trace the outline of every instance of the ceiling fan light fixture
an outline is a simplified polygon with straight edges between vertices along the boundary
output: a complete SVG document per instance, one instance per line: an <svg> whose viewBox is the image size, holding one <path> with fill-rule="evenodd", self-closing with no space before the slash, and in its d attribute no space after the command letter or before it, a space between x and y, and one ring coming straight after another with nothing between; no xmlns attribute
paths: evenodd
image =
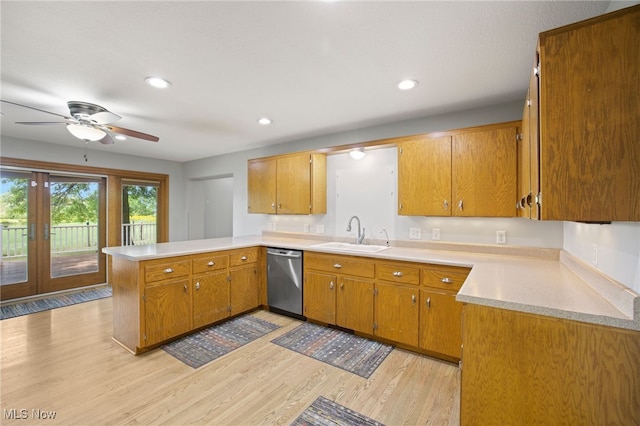
<svg viewBox="0 0 640 426"><path fill-rule="evenodd" d="M169 81L158 77L147 77L145 80L146 83L151 86L157 88L163 89L168 88L171 84Z"/></svg>
<svg viewBox="0 0 640 426"><path fill-rule="evenodd" d="M115 139L123 141L127 139L126 136L122 135L118 135L114 137L116 138Z"/></svg>
<svg viewBox="0 0 640 426"><path fill-rule="evenodd" d="M401 81L397 85L397 87L401 90L409 90L414 88L418 85L418 81L409 79Z"/></svg>
<svg viewBox="0 0 640 426"><path fill-rule="evenodd" d="M356 160L360 160L366 156L366 154L364 150L364 148L352 148L349 153L352 158Z"/></svg>
<svg viewBox="0 0 640 426"><path fill-rule="evenodd" d="M106 134L105 132L99 129L87 126L75 124L68 124L67 129L72 135L79 139L86 141L97 141L103 138Z"/></svg>

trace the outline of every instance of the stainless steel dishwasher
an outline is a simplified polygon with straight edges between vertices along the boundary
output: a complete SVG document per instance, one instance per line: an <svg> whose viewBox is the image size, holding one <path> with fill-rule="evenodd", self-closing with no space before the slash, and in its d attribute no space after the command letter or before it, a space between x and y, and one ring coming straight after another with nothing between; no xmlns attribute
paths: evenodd
<svg viewBox="0 0 640 426"><path fill-rule="evenodd" d="M267 289L268 303L270 310L299 318L303 318L302 313L302 296L303 292L302 279L302 256L303 252L294 250L275 248L267 248Z"/></svg>

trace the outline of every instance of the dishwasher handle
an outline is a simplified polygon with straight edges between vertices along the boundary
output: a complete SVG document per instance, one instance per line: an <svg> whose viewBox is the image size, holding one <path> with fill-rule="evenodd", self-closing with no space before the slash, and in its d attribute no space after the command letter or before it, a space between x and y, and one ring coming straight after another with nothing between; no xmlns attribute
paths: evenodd
<svg viewBox="0 0 640 426"><path fill-rule="evenodd" d="M292 254L286 253L282 253L280 252L267 250L267 254L270 255L297 259L301 258L302 254L302 252L296 252Z"/></svg>

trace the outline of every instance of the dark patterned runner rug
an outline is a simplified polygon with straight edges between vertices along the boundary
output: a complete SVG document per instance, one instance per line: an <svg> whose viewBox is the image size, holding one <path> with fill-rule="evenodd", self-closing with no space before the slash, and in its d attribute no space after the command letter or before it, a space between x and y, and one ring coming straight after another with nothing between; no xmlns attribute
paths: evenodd
<svg viewBox="0 0 640 426"><path fill-rule="evenodd" d="M162 346L163 350L189 366L197 368L214 360L242 346L279 328L280 326L250 315L244 315L202 330Z"/></svg>
<svg viewBox="0 0 640 426"><path fill-rule="evenodd" d="M307 322L285 334L271 341L283 347L358 375L364 378L369 378L392 350L392 346L350 334L342 331L321 326Z"/></svg>
<svg viewBox="0 0 640 426"><path fill-rule="evenodd" d="M358 425L367 426L384 426L383 424L323 397L319 396L302 414L291 423L291 426L330 426L343 425L354 426Z"/></svg>
<svg viewBox="0 0 640 426"><path fill-rule="evenodd" d="M112 296L112 291L111 287L103 287L94 289L85 290L74 293L53 296L41 299L0 306L0 320L7 319L30 314L49 310L72 305L96 300Z"/></svg>

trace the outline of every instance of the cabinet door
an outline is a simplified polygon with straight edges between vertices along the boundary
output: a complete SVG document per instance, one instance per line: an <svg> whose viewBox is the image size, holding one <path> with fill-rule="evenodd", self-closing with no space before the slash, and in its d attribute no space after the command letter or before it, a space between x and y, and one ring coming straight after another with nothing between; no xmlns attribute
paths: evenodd
<svg viewBox="0 0 640 426"><path fill-rule="evenodd" d="M227 271L223 270L193 277L193 327L196 328L221 320L229 316L229 285Z"/></svg>
<svg viewBox="0 0 640 426"><path fill-rule="evenodd" d="M516 216L526 218L531 218L531 208L527 200L530 200L531 186L531 154L530 147L531 143L530 134L530 124L531 108L530 93L528 91L523 110L522 127L520 131L520 137L517 143L517 188L516 201Z"/></svg>
<svg viewBox="0 0 640 426"><path fill-rule="evenodd" d="M363 280L343 277L338 277L338 289L336 297L336 324L342 327L369 334L373 334L373 293L374 285L372 281Z"/></svg>
<svg viewBox="0 0 640 426"><path fill-rule="evenodd" d="M277 177L276 181L277 195L277 214L309 214L311 202L311 167L309 154L294 155L279 157L277 159Z"/></svg>
<svg viewBox="0 0 640 426"><path fill-rule="evenodd" d="M420 331L419 344L421 348L438 353L460 359L462 339L461 331L462 309L462 303L455 302L455 294L451 293L431 290L420 290Z"/></svg>
<svg viewBox="0 0 640 426"><path fill-rule="evenodd" d="M515 213L516 185L516 127L508 127L460 134L453 136L453 164L452 193L454 197L453 216L513 217Z"/></svg>
<svg viewBox="0 0 640 426"><path fill-rule="evenodd" d="M190 283L188 278L168 282L155 286L145 288L145 334L144 345L149 346L163 341L189 331L192 329L192 317Z"/></svg>
<svg viewBox="0 0 640 426"><path fill-rule="evenodd" d="M398 160L398 214L403 215L451 216L451 136L444 137L416 139L402 142L399 147Z"/></svg>
<svg viewBox="0 0 640 426"><path fill-rule="evenodd" d="M306 272L305 277L303 294L304 310L304 315L308 318L329 324L335 324L336 300L336 290L335 290L337 279L335 275L331 275L312 272Z"/></svg>
<svg viewBox="0 0 640 426"><path fill-rule="evenodd" d="M261 213L265 214L276 213L276 158L263 158L261 159L253 159L248 161L248 213Z"/></svg>
<svg viewBox="0 0 640 426"><path fill-rule="evenodd" d="M254 264L250 266L237 268L230 270L230 314L235 315L258 307L258 279L257 268Z"/></svg>
<svg viewBox="0 0 640 426"><path fill-rule="evenodd" d="M419 289L386 283L376 282L375 310L375 323L376 325L375 334L380 337L394 341L414 346L418 346L419 300Z"/></svg>

